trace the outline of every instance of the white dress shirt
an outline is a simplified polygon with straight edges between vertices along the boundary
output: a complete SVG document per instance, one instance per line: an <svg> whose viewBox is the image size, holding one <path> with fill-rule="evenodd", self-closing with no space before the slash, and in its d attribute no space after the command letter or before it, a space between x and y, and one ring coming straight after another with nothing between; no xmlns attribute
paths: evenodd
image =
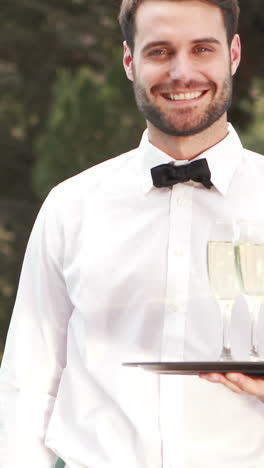
<svg viewBox="0 0 264 468"><path fill-rule="evenodd" d="M228 137L198 157L206 157L211 171L213 187L209 190L197 183L189 182L160 189L153 187L150 172L151 167L174 160L150 144L146 131L139 148L90 169L64 182L51 191L38 216L27 249L0 375L0 419L1 435L0 468L53 468L58 457L64 459L68 468L264 468L264 405L255 397L235 394L219 384L212 384L195 376L162 376L122 366L123 362L142 361L217 360L221 349L221 319L218 307L209 288L206 266L206 250L210 221L221 218L227 220L264 218L264 158L243 148L235 130L229 125ZM234 309L232 320L232 348L236 359L247 360L249 351L249 317L244 301L239 297ZM258 326L262 337L264 328L263 319ZM264 339L259 345L264 354Z"/></svg>

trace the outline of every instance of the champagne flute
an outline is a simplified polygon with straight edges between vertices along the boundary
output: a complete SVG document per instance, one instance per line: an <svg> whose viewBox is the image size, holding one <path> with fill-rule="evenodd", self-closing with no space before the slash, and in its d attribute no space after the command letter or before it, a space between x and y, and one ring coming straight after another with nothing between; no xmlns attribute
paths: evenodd
<svg viewBox="0 0 264 468"><path fill-rule="evenodd" d="M223 326L222 349L219 360L222 361L233 361L231 349L230 334L230 326L232 311L236 298L239 292L239 285L236 272L235 259L234 243L236 235L236 227L235 223L229 223L222 221L218 221L212 223L207 248L207 267L209 280L212 292L218 304L222 316Z"/></svg>
<svg viewBox="0 0 264 468"><path fill-rule="evenodd" d="M238 241L235 250L235 254L237 271L239 282L249 310L251 322L251 340L250 359L253 361L260 361L262 359L259 353L258 338L258 322L260 307L264 299L264 221L241 221L238 223L239 231Z"/></svg>

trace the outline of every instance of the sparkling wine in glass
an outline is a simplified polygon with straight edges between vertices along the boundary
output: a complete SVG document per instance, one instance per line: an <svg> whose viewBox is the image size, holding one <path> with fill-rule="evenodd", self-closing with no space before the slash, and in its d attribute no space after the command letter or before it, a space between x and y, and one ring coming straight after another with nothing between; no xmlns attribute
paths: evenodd
<svg viewBox="0 0 264 468"><path fill-rule="evenodd" d="M237 296L239 292L239 285L236 272L234 244L236 232L235 224L218 221L212 224L207 247L207 266L210 285L212 292L219 306L223 323L223 335L222 350L220 356L220 361L233 361L231 349L230 334L230 326L232 310Z"/></svg>
<svg viewBox="0 0 264 468"><path fill-rule="evenodd" d="M264 221L242 221L238 223L239 231L238 241L235 250L236 265L238 277L242 292L247 303L250 315L251 323L251 340L250 359L253 361L260 361L262 359L259 353L258 336L258 321L260 308L264 300Z"/></svg>

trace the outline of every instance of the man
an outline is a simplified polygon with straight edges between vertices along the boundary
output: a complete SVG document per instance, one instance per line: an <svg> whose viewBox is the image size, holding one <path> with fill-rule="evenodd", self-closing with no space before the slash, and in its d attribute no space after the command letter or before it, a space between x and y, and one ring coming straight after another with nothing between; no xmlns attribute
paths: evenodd
<svg viewBox="0 0 264 468"><path fill-rule="evenodd" d="M60 457L70 468L264 468L264 381L237 374L208 376L216 385L198 377L162 376L121 366L123 362L136 361L218 360L221 344L221 322L217 306L211 295L206 272L206 247L211 220L263 219L264 175L264 160L258 155L243 149L235 130L227 122L227 111L231 102L232 80L240 61L240 41L236 31L239 10L236 0L124 0L121 7L120 21L124 35L124 66L128 77L133 83L137 103L146 118L148 128L138 148L86 171L56 187L47 198L36 221L27 250L1 371L1 392L3 431L1 468L52 468ZM240 299L234 309L232 327L232 349L237 359L247 359L249 350L247 311ZM203 172L191 174L186 165L197 161ZM169 180L179 165L180 180ZM165 164L165 173L152 168Z"/></svg>

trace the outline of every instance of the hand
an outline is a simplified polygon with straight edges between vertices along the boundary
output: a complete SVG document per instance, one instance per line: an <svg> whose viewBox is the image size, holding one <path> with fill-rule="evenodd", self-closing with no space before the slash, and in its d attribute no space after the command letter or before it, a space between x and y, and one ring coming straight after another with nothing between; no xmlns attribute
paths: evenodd
<svg viewBox="0 0 264 468"><path fill-rule="evenodd" d="M250 377L243 374L237 373L229 373L225 374L213 373L208 374L200 374L200 378L202 378L210 382L215 383L219 383L225 386L235 393L239 394L243 393L254 396L258 397L264 404L264 378L254 377Z"/></svg>

